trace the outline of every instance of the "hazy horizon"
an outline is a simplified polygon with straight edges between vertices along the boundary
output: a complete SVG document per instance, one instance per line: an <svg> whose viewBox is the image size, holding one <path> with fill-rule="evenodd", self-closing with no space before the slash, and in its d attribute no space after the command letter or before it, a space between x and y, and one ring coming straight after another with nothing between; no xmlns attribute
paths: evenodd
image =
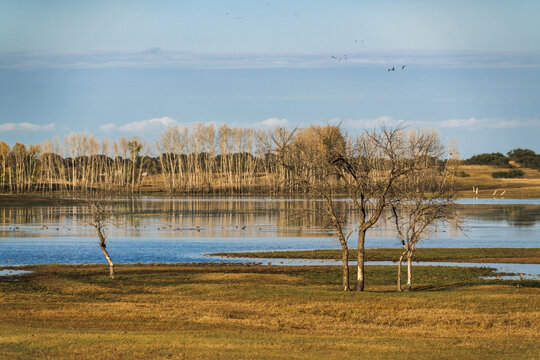
<svg viewBox="0 0 540 360"><path fill-rule="evenodd" d="M339 123L351 134L382 123L393 125L403 123L412 128L434 128L445 143L455 140L463 158L485 152L504 152L519 147L540 151L537 144L540 132L540 24L535 15L540 13L540 3L533 1L414 1L409 3L388 1L365 4L349 1L333 3L298 1L161 2L157 4L141 1L47 2L7 0L0 5L0 141L34 143L73 132L93 133L97 138L139 137L153 141L168 125L186 125L202 122L243 127L306 126L313 124Z"/></svg>

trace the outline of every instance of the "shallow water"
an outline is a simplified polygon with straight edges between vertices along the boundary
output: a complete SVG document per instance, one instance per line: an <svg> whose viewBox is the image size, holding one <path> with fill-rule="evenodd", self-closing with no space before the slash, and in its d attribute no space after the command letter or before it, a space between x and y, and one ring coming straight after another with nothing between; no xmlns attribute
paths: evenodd
<svg viewBox="0 0 540 360"><path fill-rule="evenodd" d="M7 277L18 276L28 274L33 272L31 271L23 270L11 269L0 269L0 277Z"/></svg>
<svg viewBox="0 0 540 360"><path fill-rule="evenodd" d="M324 217L314 216L312 210L325 206L323 202L303 199L203 199L129 198L110 207L118 216L107 226L108 250L116 263L185 262L202 262L217 261L203 254L218 252L287 250L331 249L339 247L332 228ZM94 229L86 224L88 219L85 209L80 206L29 206L25 207L0 207L0 266L54 263L79 264L105 262L99 247ZM482 199L460 199L458 213L463 219L464 234L454 224L434 226L420 247L540 247L540 200ZM399 247L392 222L383 220L369 232L365 247L372 248ZM344 199L339 205L347 212L347 219L353 224L356 215ZM355 248L354 234L349 244ZM307 211L311 216L301 216Z"/></svg>

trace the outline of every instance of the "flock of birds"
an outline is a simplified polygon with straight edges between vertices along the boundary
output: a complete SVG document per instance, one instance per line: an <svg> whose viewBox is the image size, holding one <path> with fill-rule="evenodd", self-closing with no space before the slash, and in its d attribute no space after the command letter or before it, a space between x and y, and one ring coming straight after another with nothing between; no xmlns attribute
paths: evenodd
<svg viewBox="0 0 540 360"><path fill-rule="evenodd" d="M340 57L335 56L331 56L331 58L336 60L339 61L346 60L348 59L346 54Z"/></svg>
<svg viewBox="0 0 540 360"><path fill-rule="evenodd" d="M195 228L186 228L188 229L175 228L174 231L191 230L195 230L199 232L201 231L201 230L200 226L195 226ZM236 225L235 227L236 229L240 228L242 230L246 230L247 226L244 225L240 226ZM13 226L15 227L9 227L9 230L14 231L21 229L17 226ZM42 230L46 230L50 228L47 226L43 226L39 229ZM157 227L157 230L165 230L165 227ZM61 227L56 227L55 230L59 231ZM138 225L134 225L135 228L139 227ZM71 228L67 228L68 231L71 231ZM170 228L173 225L169 225ZM223 225L221 229L224 229ZM64 228L63 225L62 228ZM146 228L146 226L143 227ZM261 230L261 228L258 229Z"/></svg>
<svg viewBox="0 0 540 360"><path fill-rule="evenodd" d="M338 56L332 55L331 58L336 61L340 61L347 60L348 58L346 54L342 55L344 56ZM391 66L393 67L387 68L387 72L396 71L396 67L395 66ZM401 69L402 71L405 70L406 65L401 65Z"/></svg>
<svg viewBox="0 0 540 360"><path fill-rule="evenodd" d="M332 59L336 61L343 61L348 60L348 56L349 55L345 54L341 56L332 55L331 58ZM396 66L391 66L393 67L387 68L387 72L396 71ZM405 70L406 65L401 65L401 69L402 71ZM355 43L358 43L358 40L354 40ZM364 43L364 39L359 42Z"/></svg>
<svg viewBox="0 0 540 360"><path fill-rule="evenodd" d="M17 226L13 226L15 227L9 227L9 230L14 231L19 230L21 229ZM47 226L43 226L39 229L42 230L47 230L50 228ZM58 230L59 232L60 228L64 228L64 226L63 226L54 228L57 232ZM70 231L71 231L71 228L68 227L67 230Z"/></svg>
<svg viewBox="0 0 540 360"><path fill-rule="evenodd" d="M333 55L330 57L334 60L338 61L347 60L348 58L346 54L342 55L344 56L337 56ZM396 71L396 67L394 66L393 66L389 68L388 67L387 72ZM405 70L406 65L401 65L401 69L402 71Z"/></svg>
<svg viewBox="0 0 540 360"><path fill-rule="evenodd" d="M347 54L345 54L341 56L332 55L331 58L335 61L339 61L339 62L343 61L348 60L348 58ZM391 66L393 67L387 69L387 72L396 71L396 66ZM237 21L244 19L240 16L236 16L233 18ZM231 13L227 12L224 14L227 16L231 16ZM405 69L406 65L401 65L401 70ZM353 41L357 44L359 42L358 38ZM272 4L268 1L265 5L269 6ZM296 10L294 15L298 16L298 12ZM360 43L364 43L364 40L360 40L360 42Z"/></svg>

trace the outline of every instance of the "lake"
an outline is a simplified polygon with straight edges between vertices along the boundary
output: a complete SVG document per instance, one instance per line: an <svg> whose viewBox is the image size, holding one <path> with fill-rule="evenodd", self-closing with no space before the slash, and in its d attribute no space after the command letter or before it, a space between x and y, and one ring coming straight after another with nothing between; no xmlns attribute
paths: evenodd
<svg viewBox="0 0 540 360"><path fill-rule="evenodd" d="M254 260L223 259L204 255L215 252L328 249L340 247L325 216L315 216L312 211L324 207L323 201L300 199L229 198L176 198L139 197L124 199L110 206L110 210L118 214L113 223L107 224L108 250L115 263L157 263L235 261L250 261ZM95 230L86 224L87 217L82 206L34 206L16 207L2 206L0 210L0 266L10 266L55 263L71 264L104 263L105 259L99 248ZM484 199L461 199L457 210L462 219L463 232L454 224L436 225L419 247L465 248L470 247L540 247L540 200ZM391 220L382 219L374 229L368 232L367 248L400 247ZM345 199L339 203L347 213L347 218L353 224L356 214ZM356 248L354 234L349 243Z"/></svg>

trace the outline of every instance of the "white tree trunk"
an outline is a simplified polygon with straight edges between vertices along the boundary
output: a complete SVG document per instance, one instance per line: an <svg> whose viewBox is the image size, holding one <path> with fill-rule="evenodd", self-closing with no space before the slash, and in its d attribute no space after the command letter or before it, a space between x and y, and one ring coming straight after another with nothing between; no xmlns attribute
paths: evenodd
<svg viewBox="0 0 540 360"><path fill-rule="evenodd" d="M407 256L407 281L406 290L410 290L412 286L411 282L412 278L412 253L408 253Z"/></svg>

